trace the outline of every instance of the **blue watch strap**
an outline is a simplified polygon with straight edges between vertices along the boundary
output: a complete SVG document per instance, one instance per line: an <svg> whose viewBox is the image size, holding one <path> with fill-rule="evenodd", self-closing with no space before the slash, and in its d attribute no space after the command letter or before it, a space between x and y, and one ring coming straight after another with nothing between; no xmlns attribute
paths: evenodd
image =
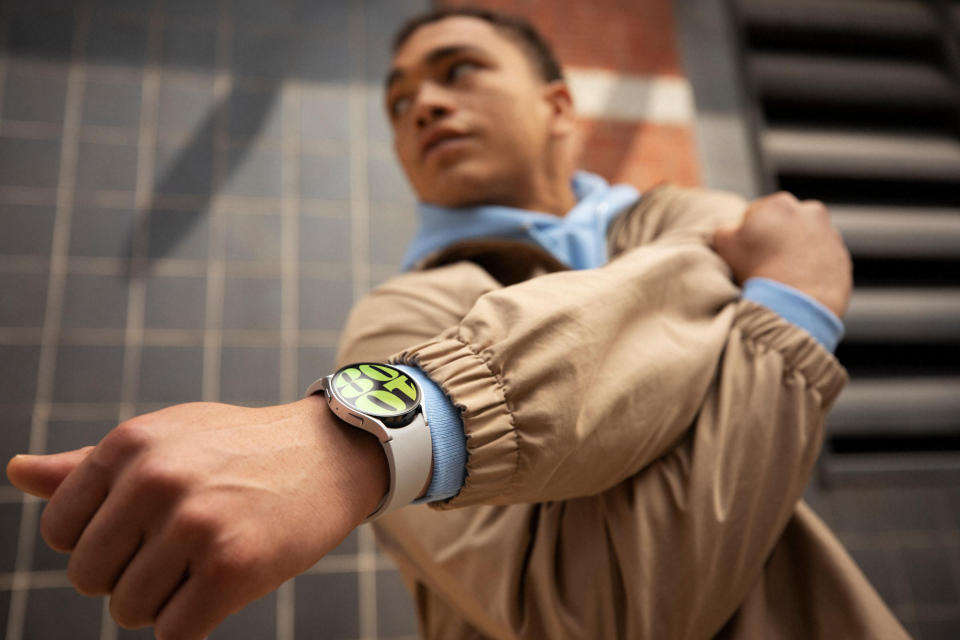
<svg viewBox="0 0 960 640"><path fill-rule="evenodd" d="M463 424L458 410L435 382L418 367L394 363L395 367L402 370L415 379L424 393L426 416L432 439L433 475L430 485L425 495L414 502L418 503L444 500L456 495L462 487L466 473L467 452Z"/></svg>

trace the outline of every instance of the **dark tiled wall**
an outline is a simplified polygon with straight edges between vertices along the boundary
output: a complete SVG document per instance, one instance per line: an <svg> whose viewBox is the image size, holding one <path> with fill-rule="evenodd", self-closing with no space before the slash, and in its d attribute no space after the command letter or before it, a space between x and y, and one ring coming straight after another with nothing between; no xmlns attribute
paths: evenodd
<svg viewBox="0 0 960 640"><path fill-rule="evenodd" d="M204 399L259 405L294 400L310 382L331 367L339 327L353 299L395 271L412 229L411 196L393 160L378 89L386 65L388 36L404 17L423 8L427 0L88 0L8 0L0 4L0 460L22 451L62 451L95 442L124 418L174 403ZM948 487L827 487L814 482L809 497L901 619L918 638L955 638L960 624L960 490ZM397 573L375 552L370 532L361 528L318 566L229 619L214 638L401 637L416 634L412 612ZM10 639L151 638L150 632L117 630L101 601L75 595L65 577L66 557L49 550L36 533L40 504L23 498L0 482L0 631Z"/></svg>
<svg viewBox="0 0 960 640"><path fill-rule="evenodd" d="M413 228L412 197L392 158L389 135L380 110L380 83L386 69L389 34L408 16L427 7L427 0L85 0L13 0L0 3L0 459L21 452L57 452L96 442L122 419L175 403L202 400L258 405L291 401L332 366L339 329L354 299L394 272ZM417 635L411 604L395 569L375 552L371 532L363 527L314 568L226 621L212 638L393 638ZM65 576L67 556L50 551L36 531L42 504L23 498L3 480L0 484L0 630L9 640L153 637L148 630L129 632L115 627L102 599L77 596Z"/></svg>

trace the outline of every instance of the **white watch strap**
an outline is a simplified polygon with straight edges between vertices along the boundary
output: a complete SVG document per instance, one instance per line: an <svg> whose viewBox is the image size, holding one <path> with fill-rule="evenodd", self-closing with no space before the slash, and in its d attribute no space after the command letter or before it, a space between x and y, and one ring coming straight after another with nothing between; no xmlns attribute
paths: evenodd
<svg viewBox="0 0 960 640"><path fill-rule="evenodd" d="M429 477L432 461L432 446L430 430L421 407L421 413L408 425L398 428L386 428L392 438L387 442L382 443L390 471L390 486L380 505L364 522L370 521L393 510L409 505L420 495Z"/></svg>
<svg viewBox="0 0 960 640"><path fill-rule="evenodd" d="M425 400L421 397L421 408L415 419L405 426L393 428L387 427L377 420L368 416L364 416L364 424L360 426L350 424L344 420L346 426L363 429L376 436L381 443L388 462L390 480L388 490L377 507L363 522L369 522L391 511L408 505L419 496L430 476L432 464L432 440L430 430L426 420ZM325 393L323 384L326 378L320 378L308 387L305 397L316 393Z"/></svg>

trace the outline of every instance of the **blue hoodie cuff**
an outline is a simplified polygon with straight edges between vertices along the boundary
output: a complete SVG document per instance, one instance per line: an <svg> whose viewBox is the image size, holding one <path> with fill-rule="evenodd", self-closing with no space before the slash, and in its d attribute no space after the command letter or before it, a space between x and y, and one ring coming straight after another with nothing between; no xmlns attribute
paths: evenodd
<svg viewBox="0 0 960 640"><path fill-rule="evenodd" d="M768 278L750 278L745 282L742 293L742 297L762 305L772 310L789 322L805 330L830 352L834 352L844 333L844 326L839 318L820 302L792 287Z"/></svg>
<svg viewBox="0 0 960 640"><path fill-rule="evenodd" d="M424 496L414 501L414 503L434 502L451 498L459 492L464 482L466 471L467 449L463 425L459 412L439 386L420 369L414 366L395 364L396 368L400 369L415 379L423 391L427 422L430 429L432 442L433 476L429 487Z"/></svg>

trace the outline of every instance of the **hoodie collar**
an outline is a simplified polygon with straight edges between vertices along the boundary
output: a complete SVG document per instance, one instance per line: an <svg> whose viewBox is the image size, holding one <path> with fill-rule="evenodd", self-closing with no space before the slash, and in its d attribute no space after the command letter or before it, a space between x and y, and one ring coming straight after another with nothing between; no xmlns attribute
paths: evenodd
<svg viewBox="0 0 960 640"><path fill-rule="evenodd" d="M639 197L637 190L628 185L609 185L602 177L579 170L572 178L572 187L578 203L562 217L542 212L490 205L453 208L422 203L418 204L419 227L402 261L402 269L407 272L429 255L462 240L478 238L506 238L528 242L540 246L572 269L596 268L607 262L606 231L611 221L620 213L636 203Z"/></svg>

